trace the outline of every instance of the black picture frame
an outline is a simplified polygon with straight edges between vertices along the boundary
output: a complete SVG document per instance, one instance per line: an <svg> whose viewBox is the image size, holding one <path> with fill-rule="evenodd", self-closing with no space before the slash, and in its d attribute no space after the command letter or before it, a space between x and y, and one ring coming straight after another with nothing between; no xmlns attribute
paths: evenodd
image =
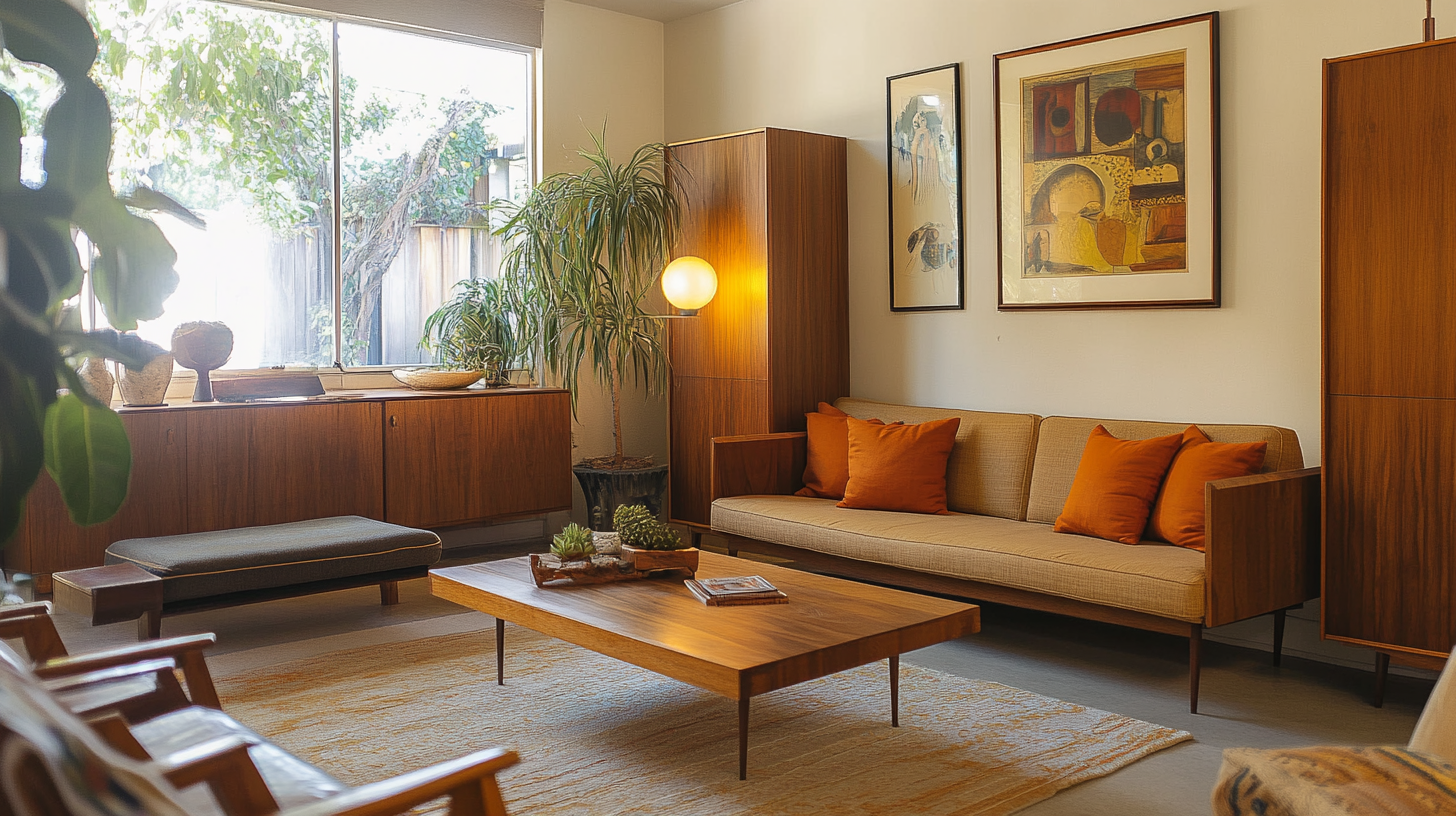
<svg viewBox="0 0 1456 816"><path fill-rule="evenodd" d="M958 62L886 78L886 148L887 152L890 310L895 313L965 309L964 192L963 138L961 132L961 70Z"/></svg>

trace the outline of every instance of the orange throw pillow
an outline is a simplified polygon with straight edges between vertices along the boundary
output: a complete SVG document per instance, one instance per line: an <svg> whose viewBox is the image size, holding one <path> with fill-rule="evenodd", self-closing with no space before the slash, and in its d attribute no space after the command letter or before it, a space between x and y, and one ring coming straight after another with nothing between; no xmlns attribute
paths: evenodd
<svg viewBox="0 0 1456 816"><path fill-rule="evenodd" d="M847 508L889 510L931 514L947 514L946 479L947 462L960 424L959 417L907 425L877 425L848 417L849 477L844 497L838 506Z"/></svg>
<svg viewBox="0 0 1456 816"><path fill-rule="evenodd" d="M1267 454L1267 442L1237 443L1214 443L1195 425L1184 431L1182 445L1174 458L1153 507L1146 531L1146 537L1201 551L1205 550L1205 484L1210 481L1254 474L1261 471Z"/></svg>
<svg viewBox="0 0 1456 816"><path fill-rule="evenodd" d="M1134 545L1139 543L1160 484L1182 442L1182 436L1178 434L1137 441L1116 439L1099 424L1090 435L1065 504L1053 527L1056 532L1076 533Z"/></svg>
<svg viewBox="0 0 1456 816"><path fill-rule="evenodd" d="M807 441L806 467L803 475L804 487L794 493L799 496L842 500L849 477L848 415L825 403L819 403L819 413L806 413ZM870 419L869 424L884 425L879 419Z"/></svg>

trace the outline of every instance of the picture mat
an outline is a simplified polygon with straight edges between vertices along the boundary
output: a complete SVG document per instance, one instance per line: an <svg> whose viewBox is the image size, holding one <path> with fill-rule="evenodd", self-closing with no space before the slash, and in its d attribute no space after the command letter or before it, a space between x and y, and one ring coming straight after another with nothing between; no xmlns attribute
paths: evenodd
<svg viewBox="0 0 1456 816"><path fill-rule="evenodd" d="M1001 293L1003 305L1086 304L1113 302L1209 300L1215 296L1213 269L1215 255L1213 123L1211 21L1201 21L999 60L1001 219ZM1123 61L1131 57L1185 51L1186 134L1185 173L1187 220L1188 272L1179 273L1157 272L1077 277L1024 278L1022 147L1021 79Z"/></svg>

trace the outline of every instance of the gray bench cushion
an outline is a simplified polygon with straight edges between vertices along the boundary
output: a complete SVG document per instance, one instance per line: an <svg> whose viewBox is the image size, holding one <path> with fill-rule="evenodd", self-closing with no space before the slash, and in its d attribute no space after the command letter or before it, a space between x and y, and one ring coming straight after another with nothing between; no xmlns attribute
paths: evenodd
<svg viewBox="0 0 1456 816"><path fill-rule="evenodd" d="M106 564L129 562L163 578L163 603L432 565L441 557L440 539L434 533L354 516L343 516L275 525L119 541L107 548Z"/></svg>

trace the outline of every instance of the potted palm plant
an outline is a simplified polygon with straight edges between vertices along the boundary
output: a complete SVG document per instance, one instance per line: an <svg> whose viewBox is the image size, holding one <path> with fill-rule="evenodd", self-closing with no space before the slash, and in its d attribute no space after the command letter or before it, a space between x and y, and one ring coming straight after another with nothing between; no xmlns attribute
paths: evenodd
<svg viewBox="0 0 1456 816"><path fill-rule="evenodd" d="M662 143L640 146L625 163L615 165L607 155L604 136L593 135L593 146L580 152L587 166L579 172L554 174L540 182L521 205L504 205L507 217L499 232L511 247L502 261L505 275L530 294L539 322L542 364L572 392L574 410L583 376L591 376L611 394L614 454L585 460L573 468L586 497L592 529L611 530L614 509L621 504L643 504L660 514L668 466L624 453L622 435L622 391L630 382L643 386L649 394L663 393L668 378L663 320L644 309L644 301L668 258L680 225L680 206L667 170L668 153Z"/></svg>
<svg viewBox="0 0 1456 816"><path fill-rule="evenodd" d="M509 370L518 367L530 367L536 322L521 300L528 292L499 279L470 279L458 282L456 295L426 318L421 346L435 355L442 368L448 371L479 372L489 386L509 385Z"/></svg>

